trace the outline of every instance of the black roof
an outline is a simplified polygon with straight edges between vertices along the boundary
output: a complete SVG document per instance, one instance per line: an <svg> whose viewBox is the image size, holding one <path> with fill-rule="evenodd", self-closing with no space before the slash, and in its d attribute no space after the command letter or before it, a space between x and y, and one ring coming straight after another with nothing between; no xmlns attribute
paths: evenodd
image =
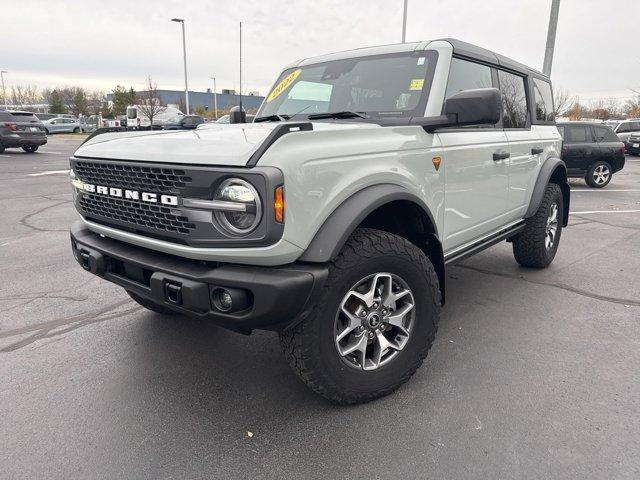
<svg viewBox="0 0 640 480"><path fill-rule="evenodd" d="M453 38L443 38L438 40L449 42L453 47L454 54L461 56L470 58L497 65L516 72L527 75L534 75L548 80L548 77L541 72L493 51Z"/></svg>

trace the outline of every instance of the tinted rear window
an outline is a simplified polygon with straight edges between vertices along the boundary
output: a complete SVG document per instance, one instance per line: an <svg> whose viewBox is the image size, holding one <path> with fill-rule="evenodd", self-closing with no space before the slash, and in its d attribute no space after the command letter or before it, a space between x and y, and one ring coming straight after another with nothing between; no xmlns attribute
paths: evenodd
<svg viewBox="0 0 640 480"><path fill-rule="evenodd" d="M12 116L14 121L17 122L37 122L39 121L37 117L32 113L28 112L12 112L11 115Z"/></svg>
<svg viewBox="0 0 640 480"><path fill-rule="evenodd" d="M591 141L590 136L588 133L588 127L584 126L566 126L565 129L565 143L585 143Z"/></svg>
<svg viewBox="0 0 640 480"><path fill-rule="evenodd" d="M595 126L594 131L597 142L619 142L619 139L615 133L610 128L601 126Z"/></svg>
<svg viewBox="0 0 640 480"><path fill-rule="evenodd" d="M535 101L536 119L540 121L554 121L553 102L553 98L550 84L540 79L534 79L534 91Z"/></svg>

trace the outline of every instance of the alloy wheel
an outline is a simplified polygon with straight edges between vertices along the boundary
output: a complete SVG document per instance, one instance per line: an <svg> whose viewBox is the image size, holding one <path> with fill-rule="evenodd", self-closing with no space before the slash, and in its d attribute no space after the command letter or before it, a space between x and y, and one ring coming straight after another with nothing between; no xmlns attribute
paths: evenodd
<svg viewBox="0 0 640 480"><path fill-rule="evenodd" d="M610 174L610 169L605 165L598 165L593 172L593 179L596 184L601 185L607 182L609 178Z"/></svg>
<svg viewBox="0 0 640 480"><path fill-rule="evenodd" d="M406 282L397 275L383 272L367 276L356 283L343 298L335 318L335 345L340 356L351 367L363 370L375 370L391 361L407 344L415 323L415 304L413 295Z"/></svg>
<svg viewBox="0 0 640 480"><path fill-rule="evenodd" d="M557 203L553 203L550 208L549 215L547 219L546 226L545 246L547 250L550 250L553 246L555 242L558 229L558 207Z"/></svg>

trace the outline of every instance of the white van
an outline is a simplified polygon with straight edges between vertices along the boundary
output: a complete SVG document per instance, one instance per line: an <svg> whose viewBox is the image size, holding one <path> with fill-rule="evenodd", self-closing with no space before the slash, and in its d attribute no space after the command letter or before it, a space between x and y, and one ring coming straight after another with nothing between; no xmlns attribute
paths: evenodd
<svg viewBox="0 0 640 480"><path fill-rule="evenodd" d="M148 116L144 114L144 107L141 108L140 105L132 105L127 107L126 113L127 121L127 128L151 127L151 123ZM166 107L161 107L162 110L154 115L153 120L153 126L161 127L167 123L171 119L177 116L182 116L185 114L175 107L168 106Z"/></svg>

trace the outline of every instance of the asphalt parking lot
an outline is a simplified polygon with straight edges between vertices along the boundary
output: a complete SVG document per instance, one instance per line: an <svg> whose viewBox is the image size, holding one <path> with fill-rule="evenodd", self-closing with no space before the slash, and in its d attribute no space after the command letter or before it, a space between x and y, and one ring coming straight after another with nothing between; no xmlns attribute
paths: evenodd
<svg viewBox="0 0 640 480"><path fill-rule="evenodd" d="M604 190L589 189L580 181L573 181L570 227L564 231L558 255L549 270L535 271L518 268L505 242L448 270L447 302L436 341L425 363L409 383L387 398L358 407L335 407L316 396L289 371L274 334L258 332L245 337L193 319L160 317L134 304L122 290L81 270L70 255L68 227L75 219L67 173L68 159L79 141L55 137L35 155L7 149L0 157L0 272L0 478L345 478L638 479L640 472L640 158L629 157L626 166Z"/></svg>

